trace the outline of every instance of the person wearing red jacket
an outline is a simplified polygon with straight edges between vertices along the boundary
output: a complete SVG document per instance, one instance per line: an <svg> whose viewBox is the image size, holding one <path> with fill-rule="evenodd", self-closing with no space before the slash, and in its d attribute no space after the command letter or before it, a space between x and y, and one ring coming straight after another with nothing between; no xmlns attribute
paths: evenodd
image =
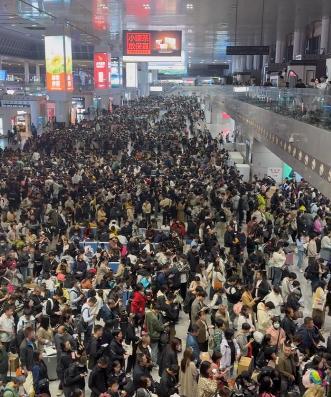
<svg viewBox="0 0 331 397"><path fill-rule="evenodd" d="M146 296L144 294L144 289L143 285L139 284L138 283L136 291L133 294L133 296L131 304L131 313L135 314L136 324L141 325L143 321L145 313L145 308L147 300Z"/></svg>

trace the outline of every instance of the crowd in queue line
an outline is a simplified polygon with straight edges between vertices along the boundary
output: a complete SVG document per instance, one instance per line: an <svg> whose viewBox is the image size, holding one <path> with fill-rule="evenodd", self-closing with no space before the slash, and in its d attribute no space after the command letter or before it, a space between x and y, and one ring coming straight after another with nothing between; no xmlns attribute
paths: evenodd
<svg viewBox="0 0 331 397"><path fill-rule="evenodd" d="M1 311L0 324L0 372L3 397L18 397L24 388L28 395L50 395L48 368L45 357L50 346L56 348L56 371L59 382L58 396L82 397L89 388L92 397L151 396L167 397L178 395L187 397L240 396L277 397L303 395L310 397L330 396L331 350L323 330L326 309L331 312L331 287L328 282L331 247L331 230L328 226L329 201L304 181L286 180L278 187L270 177L246 183L235 168L229 165L227 152L220 137L213 138L204 125L204 114L196 97L173 96L139 99L102 115L94 121L32 137L25 144L23 150L8 148L0 152L0 199L1 217L0 240ZM302 289L312 288L312 316L304 317ZM16 353L20 357L14 378L8 368L8 357ZM179 322L188 325L186 341L182 341L175 332Z"/></svg>

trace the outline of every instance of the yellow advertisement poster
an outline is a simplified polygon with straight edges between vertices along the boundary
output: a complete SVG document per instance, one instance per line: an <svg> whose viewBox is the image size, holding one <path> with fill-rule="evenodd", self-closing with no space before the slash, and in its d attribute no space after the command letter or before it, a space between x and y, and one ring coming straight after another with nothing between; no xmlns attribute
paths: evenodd
<svg viewBox="0 0 331 397"><path fill-rule="evenodd" d="M46 85L48 91L66 91L65 65L65 61L64 44L63 36L45 36L45 48L46 70Z"/></svg>

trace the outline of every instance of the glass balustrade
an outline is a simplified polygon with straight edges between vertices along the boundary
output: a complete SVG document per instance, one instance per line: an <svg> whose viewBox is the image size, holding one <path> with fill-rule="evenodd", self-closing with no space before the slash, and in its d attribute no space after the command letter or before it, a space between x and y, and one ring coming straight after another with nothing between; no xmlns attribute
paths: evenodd
<svg viewBox="0 0 331 397"><path fill-rule="evenodd" d="M227 94L231 93L235 98L248 103L303 122L331 131L331 94L325 90L309 88L295 89L267 87L255 87L235 86L231 89L223 87Z"/></svg>

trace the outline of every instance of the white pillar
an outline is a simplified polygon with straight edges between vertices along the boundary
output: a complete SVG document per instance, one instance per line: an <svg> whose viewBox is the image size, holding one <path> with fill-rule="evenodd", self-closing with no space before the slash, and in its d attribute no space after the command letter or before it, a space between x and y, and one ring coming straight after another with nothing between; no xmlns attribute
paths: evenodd
<svg viewBox="0 0 331 397"><path fill-rule="evenodd" d="M299 55L303 55L303 48L304 34L302 30L297 29L294 33L293 48L293 54L292 59L296 59L296 56Z"/></svg>
<svg viewBox="0 0 331 397"><path fill-rule="evenodd" d="M245 56L239 56L239 61L238 70L236 71L240 72L243 72L245 68Z"/></svg>
<svg viewBox="0 0 331 397"><path fill-rule="evenodd" d="M321 39L320 42L320 54L328 54L329 44L330 21L330 17L328 16L323 16L322 19Z"/></svg>
<svg viewBox="0 0 331 397"><path fill-rule="evenodd" d="M28 62L24 62L24 79L25 83L29 83L30 78L29 69L29 64Z"/></svg>
<svg viewBox="0 0 331 397"><path fill-rule="evenodd" d="M246 70L248 71L252 71L253 67L253 56L251 55L247 55L246 58Z"/></svg>
<svg viewBox="0 0 331 397"><path fill-rule="evenodd" d="M285 41L281 39L277 39L276 44L276 50L275 59L275 63L281 63L283 62L285 46Z"/></svg>
<svg viewBox="0 0 331 397"><path fill-rule="evenodd" d="M258 55L254 55L253 67L255 71L256 70L259 71L260 69L260 57L262 56Z"/></svg>
<svg viewBox="0 0 331 397"><path fill-rule="evenodd" d="M39 82L40 82L40 66L41 65L37 64L35 66L35 71L36 81Z"/></svg>

